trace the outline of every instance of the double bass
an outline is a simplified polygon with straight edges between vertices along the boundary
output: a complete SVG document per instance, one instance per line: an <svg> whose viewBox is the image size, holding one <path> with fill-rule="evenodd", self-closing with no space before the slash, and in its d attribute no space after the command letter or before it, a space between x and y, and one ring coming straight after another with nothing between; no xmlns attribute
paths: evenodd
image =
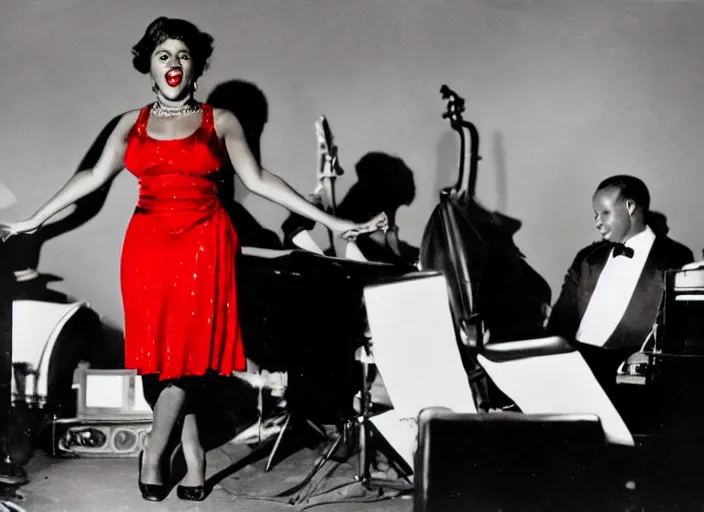
<svg viewBox="0 0 704 512"><path fill-rule="evenodd" d="M479 154L479 133L475 125L464 118L465 100L444 84L440 91L446 103L446 109L442 116L459 138L459 174L455 184L441 190L438 204L432 213L423 233L420 250L420 262L423 269L441 271L447 280L450 304L457 335L466 349L462 351L465 363L479 407L483 409L486 401L487 378L472 356L473 352L480 350L487 330L493 342L518 340L539 337L543 334L543 326L551 299L550 285L527 263L524 255L513 241L513 235L521 228L521 222L498 212L488 210L477 201L475 195Z"/></svg>

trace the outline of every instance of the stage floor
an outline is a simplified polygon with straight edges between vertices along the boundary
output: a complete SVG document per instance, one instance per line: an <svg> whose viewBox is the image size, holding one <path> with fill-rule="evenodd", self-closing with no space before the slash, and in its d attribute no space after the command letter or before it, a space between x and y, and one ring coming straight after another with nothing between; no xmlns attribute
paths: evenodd
<svg viewBox="0 0 704 512"><path fill-rule="evenodd" d="M248 446L226 444L207 453L207 478L216 483L210 495L201 503L185 502L178 499L174 489L164 502L154 503L143 501L137 487L137 459L52 459L38 452L26 467L31 481L18 491L19 497L11 500L29 512L65 512L98 511L115 512L139 510L170 511L211 511L234 510L241 512L272 512L302 510L316 501L300 501L296 507L286 503L286 498L266 499L298 484L308 473L324 446L294 448L268 472L264 471L266 458L248 463L255 453ZM371 502L376 497L367 492L355 503L348 502L357 486L346 486L348 497L334 491L316 499L332 503L315 506L314 510L322 512L343 511L375 512L380 511L411 512L413 500L409 495ZM304 495L310 496L353 481L354 476L353 457L349 462L337 463L329 461L311 482L318 487L314 490L309 486L302 491Z"/></svg>

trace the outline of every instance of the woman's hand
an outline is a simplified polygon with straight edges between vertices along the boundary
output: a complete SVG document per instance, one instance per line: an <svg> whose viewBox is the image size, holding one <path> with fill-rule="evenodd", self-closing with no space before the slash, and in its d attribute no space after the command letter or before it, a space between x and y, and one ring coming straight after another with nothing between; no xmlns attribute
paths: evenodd
<svg viewBox="0 0 704 512"><path fill-rule="evenodd" d="M36 221L32 219L26 219L28 220L5 223L0 223L0 241L4 242L13 235L22 234L30 234L35 232L40 228L40 224Z"/></svg>
<svg viewBox="0 0 704 512"><path fill-rule="evenodd" d="M354 222L339 219L337 225L333 226L333 230L342 233L342 238L348 241L354 241L359 235L369 233L375 232L380 230L384 232L388 231L388 218L386 214L382 212L367 222L362 224L352 223Z"/></svg>

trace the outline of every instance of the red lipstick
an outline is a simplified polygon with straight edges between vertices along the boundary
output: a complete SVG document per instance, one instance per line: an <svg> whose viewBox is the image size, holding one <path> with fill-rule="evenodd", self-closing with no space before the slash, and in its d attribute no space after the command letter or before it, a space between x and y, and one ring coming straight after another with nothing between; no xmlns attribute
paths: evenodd
<svg viewBox="0 0 704 512"><path fill-rule="evenodd" d="M169 86L174 87L178 86L181 82L182 78L182 71L179 69L170 69L166 74L166 81Z"/></svg>

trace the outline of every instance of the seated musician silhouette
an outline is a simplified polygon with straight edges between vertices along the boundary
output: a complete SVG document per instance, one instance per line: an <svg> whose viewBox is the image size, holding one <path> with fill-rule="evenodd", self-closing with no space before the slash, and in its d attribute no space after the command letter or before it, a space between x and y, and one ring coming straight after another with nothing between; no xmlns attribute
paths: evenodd
<svg viewBox="0 0 704 512"><path fill-rule="evenodd" d="M618 175L606 179L599 184L593 196L595 223L603 239L579 251L567 272L559 297L552 310L547 325L549 332L573 340L597 379L620 412L625 398L617 393L616 376L618 366L632 354L638 351L650 333L661 309L664 286L664 273L666 269L679 268L693 260L693 254L687 247L669 238L663 216L650 211L650 194L644 182L634 176Z"/></svg>
<svg viewBox="0 0 704 512"><path fill-rule="evenodd" d="M364 217L367 211L384 211L389 219L389 230L385 233L362 235L357 240L357 245L368 260L400 264L414 264L419 258L419 249L399 239L399 229L396 220L398 210L404 206L410 206L415 198L416 191L413 173L402 159L380 152L370 152L363 156L355 166L358 181L351 188L339 205L337 211L343 218L355 219Z"/></svg>

